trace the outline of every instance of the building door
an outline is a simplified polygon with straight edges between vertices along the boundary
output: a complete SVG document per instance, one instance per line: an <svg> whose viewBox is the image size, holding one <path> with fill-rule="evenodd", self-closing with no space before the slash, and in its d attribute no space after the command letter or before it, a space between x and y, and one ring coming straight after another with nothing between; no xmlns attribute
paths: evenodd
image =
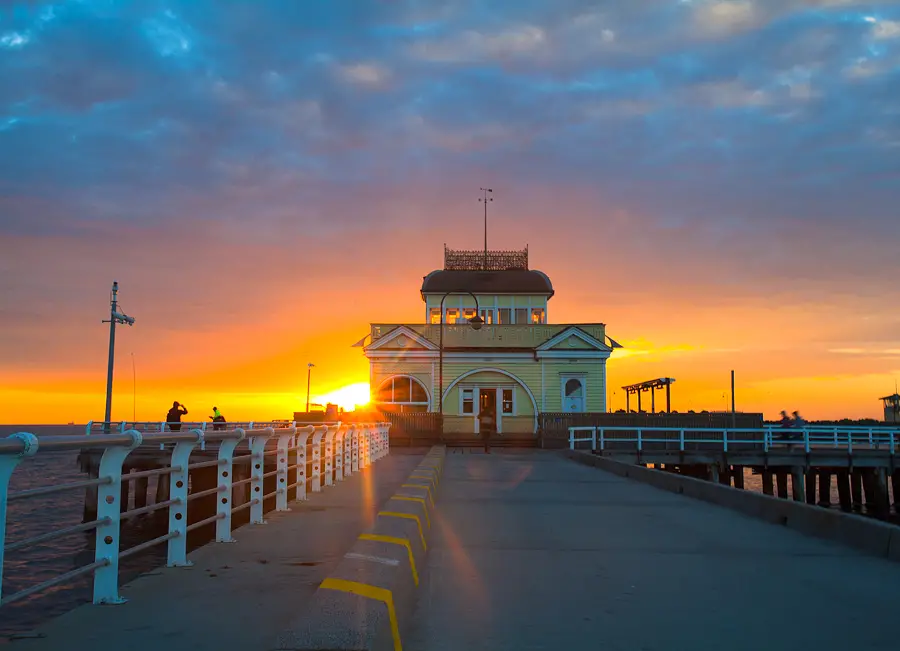
<svg viewBox="0 0 900 651"><path fill-rule="evenodd" d="M495 425L497 421L497 389L493 388L483 388L479 390L479 413L486 411L490 413L494 418ZM480 431L480 422L479 424L479 433Z"/></svg>
<svg viewBox="0 0 900 651"><path fill-rule="evenodd" d="M585 393L583 380L579 378L570 378L565 381L564 388L563 408L565 412L572 413L583 413L585 410Z"/></svg>

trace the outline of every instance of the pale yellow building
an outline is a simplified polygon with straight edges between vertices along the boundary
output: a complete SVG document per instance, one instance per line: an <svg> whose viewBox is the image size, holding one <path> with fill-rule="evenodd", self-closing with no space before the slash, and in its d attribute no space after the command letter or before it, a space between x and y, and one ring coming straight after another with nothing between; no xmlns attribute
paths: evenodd
<svg viewBox="0 0 900 651"><path fill-rule="evenodd" d="M424 308L423 323L394 324L372 323L370 342L363 349L370 362L370 380L373 404L384 412L443 412L444 433L470 436L479 432L478 412L484 409L495 412L498 434L535 435L540 412L606 412L606 361L617 344L607 337L603 323L554 324L549 321L549 302L555 293L548 275L528 268L528 251L504 252L452 251L445 248L444 268L425 275L421 289Z"/></svg>

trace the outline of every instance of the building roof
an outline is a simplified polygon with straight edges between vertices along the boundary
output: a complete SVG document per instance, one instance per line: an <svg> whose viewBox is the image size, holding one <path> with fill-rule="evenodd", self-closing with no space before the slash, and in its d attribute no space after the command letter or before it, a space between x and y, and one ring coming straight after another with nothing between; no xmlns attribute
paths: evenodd
<svg viewBox="0 0 900 651"><path fill-rule="evenodd" d="M428 293L469 292L476 294L532 294L552 296L554 291L549 277L542 272L535 270L480 271L470 270L436 270L424 277L421 291L423 295Z"/></svg>

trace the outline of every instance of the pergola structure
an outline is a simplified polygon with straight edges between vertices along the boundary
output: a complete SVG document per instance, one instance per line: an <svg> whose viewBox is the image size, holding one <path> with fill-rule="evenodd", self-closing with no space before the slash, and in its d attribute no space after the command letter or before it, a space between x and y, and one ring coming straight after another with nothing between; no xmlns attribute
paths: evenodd
<svg viewBox="0 0 900 651"><path fill-rule="evenodd" d="M633 393L637 395L637 407L639 414L641 411L641 393L647 391L651 391L651 412L655 414L655 390L665 387L666 393L666 413L670 412L670 386L676 380L673 378L659 378L621 387L626 391L626 412L630 412L630 395Z"/></svg>

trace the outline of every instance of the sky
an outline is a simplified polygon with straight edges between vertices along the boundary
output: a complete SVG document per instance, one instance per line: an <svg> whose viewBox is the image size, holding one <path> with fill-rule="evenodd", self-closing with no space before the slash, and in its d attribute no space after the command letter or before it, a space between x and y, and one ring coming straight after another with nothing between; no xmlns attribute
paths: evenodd
<svg viewBox="0 0 900 651"><path fill-rule="evenodd" d="M495 189L488 232L491 248L529 249L531 266L549 274L557 291L548 311L552 322L602 322L624 347L608 363L611 407L624 408L622 385L656 377L674 376L673 409L725 409L733 370L739 411L799 410L806 418L881 417L881 402L900 377L900 257L900 3L845 0L651 0L617 1L538 0L239 0L1 2L0 13L0 423L52 423L103 419L110 284L119 281L122 307L137 323L117 330L113 418L161 419L174 399L204 418L214 403L230 418L287 418L306 401L307 363L313 362L312 401L368 380L368 364L355 343L373 322L421 322L425 314L419 291L423 275L442 266L443 247L482 247L481 185Z"/></svg>

